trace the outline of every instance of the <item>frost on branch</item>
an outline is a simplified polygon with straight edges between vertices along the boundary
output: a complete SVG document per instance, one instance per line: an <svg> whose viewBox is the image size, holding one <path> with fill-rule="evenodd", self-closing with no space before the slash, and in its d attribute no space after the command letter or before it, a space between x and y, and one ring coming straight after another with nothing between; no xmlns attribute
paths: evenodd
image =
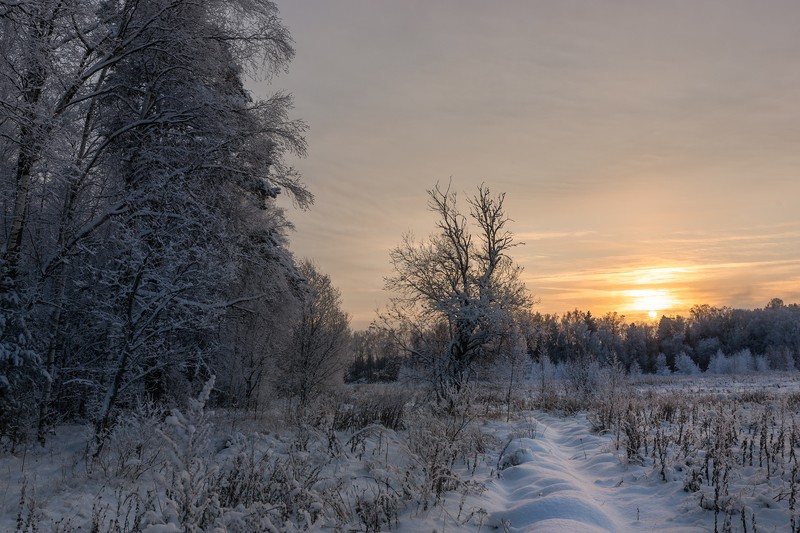
<svg viewBox="0 0 800 533"><path fill-rule="evenodd" d="M520 278L521 268L514 263L509 254L518 243L508 228L510 221L504 207L505 194L492 195L488 187L480 186L476 195L468 200L469 212L466 216L458 209L456 194L449 186L443 190L438 184L429 194L429 209L438 215L437 230L427 241L416 242L409 234L390 254L395 274L386 280L386 287L397 295L382 321L417 363L421 376L433 385L440 400L445 398L448 390L459 390L474 377L476 361L493 355L505 338L513 334L515 317L528 308L531 300Z"/></svg>

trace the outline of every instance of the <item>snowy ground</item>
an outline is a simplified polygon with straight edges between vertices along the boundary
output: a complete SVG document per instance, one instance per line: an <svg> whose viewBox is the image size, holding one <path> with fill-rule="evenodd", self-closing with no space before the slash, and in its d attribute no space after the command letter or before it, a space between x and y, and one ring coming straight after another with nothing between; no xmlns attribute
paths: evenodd
<svg viewBox="0 0 800 533"><path fill-rule="evenodd" d="M538 413L539 433L534 440L525 438L513 442L505 454L511 454L515 465L501 471L499 478L488 483L485 495L492 509L491 522L500 525L505 522L511 532L554 532L686 531L707 531L707 516L686 516L686 495L678 483L666 484L654 479L650 469L629 464L615 451L610 438L591 434L585 415L564 418Z"/></svg>
<svg viewBox="0 0 800 533"><path fill-rule="evenodd" d="M721 397L728 397L746 392L783 393L791 393L800 392L800 372L772 372L759 374L755 373L743 375L716 375L712 374L688 375L673 374L668 376L650 375L642 375L632 381L633 390L643 393L670 393L684 395L717 395Z"/></svg>
<svg viewBox="0 0 800 533"><path fill-rule="evenodd" d="M623 449L617 449L615 435L593 433L586 412L569 417L540 412L530 412L509 423L489 422L482 428L506 446L494 450L484 467L478 469L473 479L482 483L485 489L480 495L452 496L450 502L426 515L406 520L404 531L491 531L553 533L560 532L714 532L715 518L710 505L714 490L706 485L696 492L686 492L685 487L689 469L683 462L669 465L665 482L653 460L646 456L640 464L629 462ZM746 510L743 522L737 512L731 513L730 532L774 532L791 531L790 514L787 505L789 490L788 471L765 480L763 469L734 467L731 474L729 501L741 502ZM736 404L743 393L794 394L800 390L798 374L789 373L764 376L693 376L653 377L632 387L635 393L680 398L717 398L722 404ZM720 512L718 527L723 532L724 518ZM789 418L798 417L797 404ZM739 411L753 408L739 405Z"/></svg>
<svg viewBox="0 0 800 533"><path fill-rule="evenodd" d="M643 531L699 532L714 531L714 514L707 503L711 488L685 492L686 470L682 464L671 465L665 482L653 461L645 456L641 462L629 462L615 435L593 433L587 413L565 416L537 411L518 413L510 423L491 417L474 421L487 447L466 462L457 462L456 473L465 482L436 501L431 497L399 493L423 484L409 482L410 477L424 478L425 453L413 452L408 430L397 432L372 428L365 432L343 432L331 437L341 449L324 456L323 449L294 455L312 465L314 452L320 456L319 477L305 495L313 509L330 501L331 487L341 494L334 499L365 521L349 523L348 531L444 532L448 531L567 532L636 532ZM43 448L36 446L0 455L0 531L87 532L98 515L107 519L135 514L125 500L134 488L141 494L160 495L157 502L164 502L164 467L137 470L139 459L122 465L86 466L86 429L66 426ZM776 471L770 481L754 467L732 470L730 484L732 497L748 511L741 523L734 514L731 531L753 531L752 520L758 521L755 531L790 531L790 515L786 498L776 498L787 485L787 474ZM706 381L699 378L637 385L658 394L691 396L711 391L721 398L748 390L763 390L763 382L722 379ZM273 432L249 437L250 455L290 453L292 437ZM213 436L209 462L222 464L237 453L224 434L229 428L218 422ZM371 514L362 507L368 501L385 501L389 519L373 529L366 525ZM333 531L330 513L298 524L300 530ZM797 390L794 375L769 381L767 390ZM163 526L150 526L149 532L177 531L166 518ZM167 455L138 455L158 465ZM116 474L126 472L125 480Z"/></svg>
<svg viewBox="0 0 800 533"><path fill-rule="evenodd" d="M526 421L509 424L491 423L485 429L497 434L513 435L526 432L532 419L537 430L534 438L523 436L510 440L504 450L496 450L492 456L499 471L489 462L474 476L486 486L482 494L468 496L464 502L456 494L440 509L402 520L399 531L493 531L550 533L651 532L703 532L713 530L713 516L699 508L684 490L681 482L663 483L651 468L625 463L624 454L615 451L611 437L592 434L585 415L562 417L538 412Z"/></svg>

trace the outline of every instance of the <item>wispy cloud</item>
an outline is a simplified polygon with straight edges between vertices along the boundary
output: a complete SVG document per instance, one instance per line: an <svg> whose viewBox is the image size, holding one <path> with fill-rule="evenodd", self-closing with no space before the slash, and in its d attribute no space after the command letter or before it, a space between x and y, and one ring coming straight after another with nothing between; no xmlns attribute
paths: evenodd
<svg viewBox="0 0 800 533"><path fill-rule="evenodd" d="M762 305L772 297L794 298L800 270L800 223L798 216L800 144L796 23L800 16L799 2L779 1L766 10L760 3L719 0L699 2L487 2L458 0L390 2L308 0L281 4L282 16L292 31L298 52L288 76L273 80L274 87L252 86L259 96L280 88L294 92L298 116L310 123L308 159L296 163L318 199L311 213L290 214L298 229L292 240L297 255L314 257L342 290L347 309L364 318L385 301L382 278L389 273L388 251L407 230L423 238L433 230L424 190L451 177L456 188L468 192L481 182L507 194L507 205L518 239L528 244L513 251L544 311L561 311L575 307L605 309L626 305L624 290L670 289L677 311L698 302L747 306Z"/></svg>
<svg viewBox="0 0 800 533"><path fill-rule="evenodd" d="M515 239L521 242L534 241L553 239L571 239L576 238L578 239L591 236L596 232L592 231L558 232L556 231L544 232L528 232L515 233Z"/></svg>

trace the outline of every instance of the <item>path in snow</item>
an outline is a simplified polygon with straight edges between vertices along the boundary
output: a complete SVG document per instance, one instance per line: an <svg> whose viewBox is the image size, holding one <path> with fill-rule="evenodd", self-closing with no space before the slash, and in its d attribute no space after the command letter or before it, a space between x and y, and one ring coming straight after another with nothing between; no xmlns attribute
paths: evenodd
<svg viewBox="0 0 800 533"><path fill-rule="evenodd" d="M608 437L590 434L585 417L560 418L547 415L538 415L537 437L514 439L505 451L500 465L505 466L498 478L489 482L484 497L489 500L489 525L513 532L561 533L565 532L590 533L636 531L666 531L697 532L706 530L698 524L680 520L686 495L673 485L642 477L653 475L652 470L622 464Z"/></svg>

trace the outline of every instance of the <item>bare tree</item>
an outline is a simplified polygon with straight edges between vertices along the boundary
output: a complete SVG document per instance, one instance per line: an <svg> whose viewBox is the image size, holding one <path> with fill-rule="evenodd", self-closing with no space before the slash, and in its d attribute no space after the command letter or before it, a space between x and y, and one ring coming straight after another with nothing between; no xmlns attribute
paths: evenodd
<svg viewBox="0 0 800 533"><path fill-rule="evenodd" d="M508 252L518 244L508 227L510 221L504 209L505 194L492 195L488 187L480 185L476 195L468 200L469 215L463 215L456 204L456 193L449 187L443 189L438 185L428 192L430 209L438 215L437 230L427 241L417 242L409 235L390 254L395 274L386 280L386 288L397 293L383 319L383 323L398 333L410 353L427 371L440 399L444 399L453 388L457 393L473 377L475 361L491 352L500 340L513 330L513 315L531 305L531 299L520 277L521 267L515 265Z"/></svg>

